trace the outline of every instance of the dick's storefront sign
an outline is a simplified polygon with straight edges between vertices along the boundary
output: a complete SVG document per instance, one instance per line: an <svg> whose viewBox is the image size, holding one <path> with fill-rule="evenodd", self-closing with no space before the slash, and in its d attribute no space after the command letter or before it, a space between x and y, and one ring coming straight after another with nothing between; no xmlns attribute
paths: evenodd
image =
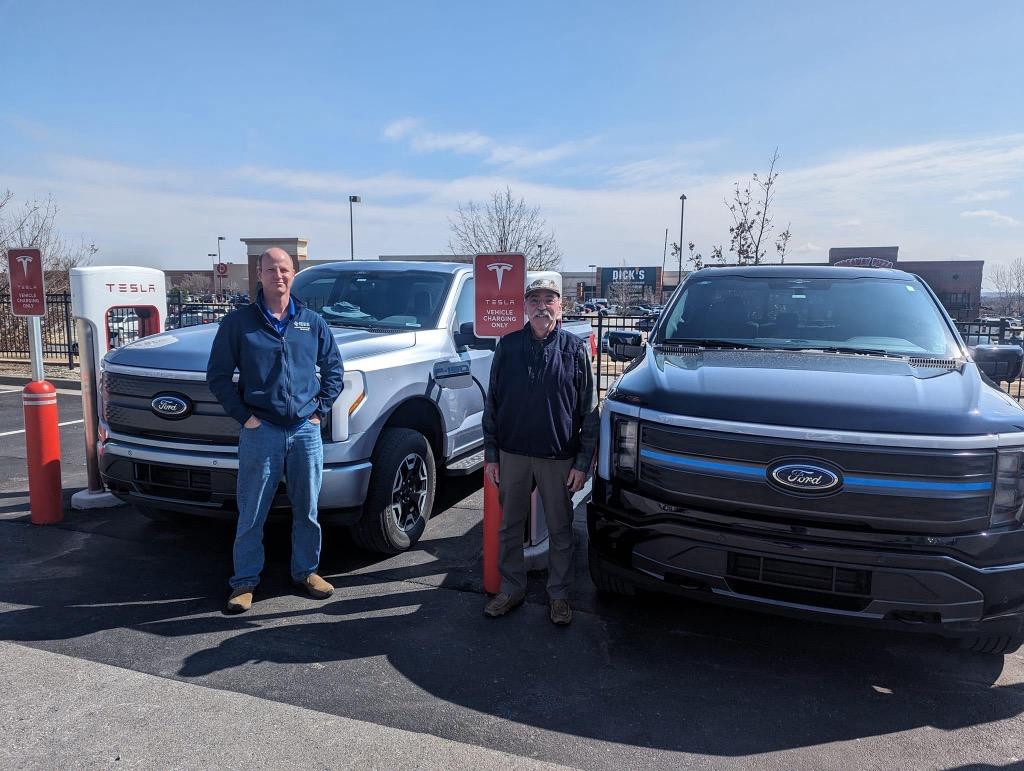
<svg viewBox="0 0 1024 771"><path fill-rule="evenodd" d="M600 269L599 278L599 293L606 297L613 288L620 289L631 295L641 296L647 294L654 294L661 290L661 267L623 267L605 267Z"/></svg>

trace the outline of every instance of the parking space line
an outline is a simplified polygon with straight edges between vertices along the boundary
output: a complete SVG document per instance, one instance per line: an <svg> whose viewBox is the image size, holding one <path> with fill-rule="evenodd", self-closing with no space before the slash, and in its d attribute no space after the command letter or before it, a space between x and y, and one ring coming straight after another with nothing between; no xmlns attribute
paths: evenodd
<svg viewBox="0 0 1024 771"><path fill-rule="evenodd" d="M58 427L61 427L85 422L84 419L75 420L58 423ZM18 434L26 432L24 428L20 430L11 431L0 433L0 437L4 437Z"/></svg>

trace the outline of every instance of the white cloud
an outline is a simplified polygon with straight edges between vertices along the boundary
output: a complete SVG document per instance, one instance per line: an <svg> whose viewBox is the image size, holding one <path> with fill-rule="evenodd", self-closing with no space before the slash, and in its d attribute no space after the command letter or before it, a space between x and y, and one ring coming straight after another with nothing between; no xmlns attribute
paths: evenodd
<svg viewBox="0 0 1024 771"><path fill-rule="evenodd" d="M488 164L518 168L536 166L561 160L577 152L582 144L577 142L564 142L547 148L533 149L500 142L489 136L475 131L446 132L433 132L422 129L422 120L415 118L402 118L391 123L384 128L383 136L390 141L406 141L413 150L420 153L449 152L461 155L479 156Z"/></svg>
<svg viewBox="0 0 1024 771"><path fill-rule="evenodd" d="M420 125L420 121L415 118L404 118L394 121L385 127L383 134L385 138L395 141L399 140L413 132Z"/></svg>
<svg viewBox="0 0 1024 771"><path fill-rule="evenodd" d="M1006 215L994 210L979 210L963 211L959 214L963 218L971 218L988 220L994 224L1014 226L1020 224L1019 221L1010 216Z"/></svg>
<svg viewBox="0 0 1024 771"><path fill-rule="evenodd" d="M729 214L722 203L735 180L748 178L751 170L727 169L697 175L700 153L672 152L629 163L613 157L575 177L565 175L574 162L552 158L523 175L521 165L489 163L495 145L473 154L488 173L424 177L397 170L370 175L347 174L344 168L290 169L253 165L228 169L148 168L68 156L31 160L37 176L6 174L3 183L21 197L53 193L60 209L58 224L72 236L96 241L107 264L146 264L167 267L201 267L218 234L229 236L230 248L240 253L239 235L298 234L309 238L311 257L321 259L348 255L348 194L364 196L355 213L356 254L443 253L448 239L448 220L459 202L482 199L506 185L540 209L555 232L570 269L594 262L660 265L666 230L671 241L678 239L680 186L687 194L684 237L706 255L714 244L728 245ZM791 222L794 260L820 261L831 246L898 244L903 259L949 259L965 253L990 262L1006 261L1020 255L1019 231L1008 226L1014 218L997 210L977 208L963 213L952 202L958 190L1003 190L1024 194L1024 135L873 150L803 167L782 167L774 213L778 229ZM418 124L406 122L391 132L409 144L426 135ZM677 164L665 175L660 164Z"/></svg>
<svg viewBox="0 0 1024 771"><path fill-rule="evenodd" d="M800 246L796 247L793 251L799 253L821 253L827 251L825 248L811 242L807 242Z"/></svg>
<svg viewBox="0 0 1024 771"><path fill-rule="evenodd" d="M1002 190L992 190L972 191L959 196L954 199L957 203L971 203L984 202L1008 198L1012 195L1012 191L1004 189Z"/></svg>

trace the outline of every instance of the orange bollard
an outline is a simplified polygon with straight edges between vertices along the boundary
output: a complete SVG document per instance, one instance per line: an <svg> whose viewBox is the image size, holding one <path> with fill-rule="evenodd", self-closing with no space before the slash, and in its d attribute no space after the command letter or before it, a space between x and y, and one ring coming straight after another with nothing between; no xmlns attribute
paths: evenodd
<svg viewBox="0 0 1024 771"><path fill-rule="evenodd" d="M501 584L501 578L499 570L500 532L502 516L498 489L485 474L484 479L483 538L483 581L485 593L494 594L499 592Z"/></svg>
<svg viewBox="0 0 1024 771"><path fill-rule="evenodd" d="M30 521L34 524L52 524L60 522L63 517L62 487L60 461L61 457L56 388L49 382L41 380L28 383L23 391L24 420L26 433L26 449L29 484L30 508Z"/></svg>

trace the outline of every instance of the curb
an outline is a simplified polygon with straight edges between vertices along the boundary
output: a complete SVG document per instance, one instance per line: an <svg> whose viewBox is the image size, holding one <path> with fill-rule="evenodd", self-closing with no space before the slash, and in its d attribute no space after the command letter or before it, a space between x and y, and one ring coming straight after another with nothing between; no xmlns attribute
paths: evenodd
<svg viewBox="0 0 1024 771"><path fill-rule="evenodd" d="M81 381L76 379L50 378L45 378L48 382L52 383L55 387L64 389L81 390ZM0 385L15 385L24 386L30 382L30 378L23 376L10 376L0 375Z"/></svg>

